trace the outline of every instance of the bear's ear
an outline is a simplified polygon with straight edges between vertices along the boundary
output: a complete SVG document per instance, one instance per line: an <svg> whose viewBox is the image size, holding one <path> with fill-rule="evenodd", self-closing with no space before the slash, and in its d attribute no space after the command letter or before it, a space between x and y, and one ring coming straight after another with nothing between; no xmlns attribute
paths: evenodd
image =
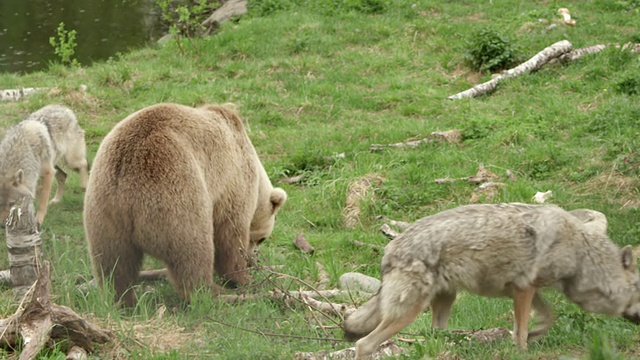
<svg viewBox="0 0 640 360"><path fill-rule="evenodd" d="M16 187L22 185L24 178L24 174L22 169L20 169L14 174L13 181L13 186Z"/></svg>
<svg viewBox="0 0 640 360"><path fill-rule="evenodd" d="M283 189L279 188L274 188L271 192L270 197L270 201L272 205L272 214L276 214L275 213L285 202L287 198L287 194L286 193Z"/></svg>

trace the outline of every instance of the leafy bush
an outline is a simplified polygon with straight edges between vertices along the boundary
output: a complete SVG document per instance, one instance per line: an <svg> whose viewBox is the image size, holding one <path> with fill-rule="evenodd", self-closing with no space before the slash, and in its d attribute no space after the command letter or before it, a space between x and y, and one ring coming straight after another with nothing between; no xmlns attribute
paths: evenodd
<svg viewBox="0 0 640 360"><path fill-rule="evenodd" d="M77 47L76 37L77 35L77 30L66 30L64 22L60 22L57 31L57 37L50 37L49 40L50 45L54 48L55 54L59 57L63 64L72 65L78 65L78 61L73 56Z"/></svg>
<svg viewBox="0 0 640 360"><path fill-rule="evenodd" d="M619 93L629 95L636 95L640 94L640 76L628 77L624 79L616 84L616 91Z"/></svg>
<svg viewBox="0 0 640 360"><path fill-rule="evenodd" d="M512 44L508 38L494 30L489 28L485 28L474 34L471 40L467 42L467 50L465 54L465 60L474 70L494 72L508 68L513 64L517 63L518 59L518 51L515 45Z"/></svg>

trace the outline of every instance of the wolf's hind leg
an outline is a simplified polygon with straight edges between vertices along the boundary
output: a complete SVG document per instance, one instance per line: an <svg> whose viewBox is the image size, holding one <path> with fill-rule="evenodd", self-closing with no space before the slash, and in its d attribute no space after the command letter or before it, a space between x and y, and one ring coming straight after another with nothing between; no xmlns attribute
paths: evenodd
<svg viewBox="0 0 640 360"><path fill-rule="evenodd" d="M528 333L529 338L544 335L549 329L553 323L553 313L549 305L543 299L539 292L536 292L532 300L532 306L536 313L536 327Z"/></svg>
<svg viewBox="0 0 640 360"><path fill-rule="evenodd" d="M430 294L432 278L428 273L418 275L414 272L407 272L392 270L384 275L378 299L378 315L381 320L378 326L369 334L356 342L356 360L368 359L378 348L380 344L387 340L412 323L422 311L425 305L430 302Z"/></svg>
<svg viewBox="0 0 640 360"><path fill-rule="evenodd" d="M377 293L353 313L346 317L343 328L345 333L345 339L349 341L355 341L371 333L380 323L379 300L379 293Z"/></svg>
<svg viewBox="0 0 640 360"><path fill-rule="evenodd" d="M66 185L66 180L67 176L66 172L56 165L54 168L55 168L55 178L57 182L57 188L56 193L54 197L50 202L50 204L52 204L60 202L64 193Z"/></svg>
<svg viewBox="0 0 640 360"><path fill-rule="evenodd" d="M431 302L430 306L432 314L432 327L442 329L446 329L452 306L456 298L456 292L448 293L446 292L444 293L437 294Z"/></svg>
<svg viewBox="0 0 640 360"><path fill-rule="evenodd" d="M370 355L376 351L380 344L389 339L393 336L412 323L422 311L424 306L424 302L418 302L413 304L402 312L394 311L393 316L384 316L388 314L383 314L383 319L381 322L370 334L356 342L356 360L362 360L369 359Z"/></svg>

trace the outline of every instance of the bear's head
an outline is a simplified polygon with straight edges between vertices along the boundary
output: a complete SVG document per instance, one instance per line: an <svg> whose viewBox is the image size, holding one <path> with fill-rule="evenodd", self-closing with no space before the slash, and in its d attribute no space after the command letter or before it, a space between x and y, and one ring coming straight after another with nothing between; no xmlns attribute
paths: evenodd
<svg viewBox="0 0 640 360"><path fill-rule="evenodd" d="M24 182L24 171L21 169L14 174L4 179L0 179L0 218L2 226L4 226L4 221L7 217L11 208L23 197L28 195L32 197L34 196L29 189L29 188Z"/></svg>
<svg viewBox="0 0 640 360"><path fill-rule="evenodd" d="M270 236L273 230L275 220L275 216L280 207L284 204L287 198L286 192L280 188L272 188L267 203L259 203L250 226L250 242L248 252L249 256L253 256L257 248L264 240Z"/></svg>

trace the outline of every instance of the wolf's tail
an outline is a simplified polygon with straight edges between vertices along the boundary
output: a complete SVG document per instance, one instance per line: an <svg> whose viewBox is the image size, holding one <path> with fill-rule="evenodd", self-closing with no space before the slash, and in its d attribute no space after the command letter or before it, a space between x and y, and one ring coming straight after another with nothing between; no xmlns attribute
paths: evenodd
<svg viewBox="0 0 640 360"><path fill-rule="evenodd" d="M379 292L372 297L362 306L353 313L348 316L345 320L343 328L345 333L345 339L349 341L355 341L367 335L375 329L381 323L381 316L379 308L380 292Z"/></svg>

